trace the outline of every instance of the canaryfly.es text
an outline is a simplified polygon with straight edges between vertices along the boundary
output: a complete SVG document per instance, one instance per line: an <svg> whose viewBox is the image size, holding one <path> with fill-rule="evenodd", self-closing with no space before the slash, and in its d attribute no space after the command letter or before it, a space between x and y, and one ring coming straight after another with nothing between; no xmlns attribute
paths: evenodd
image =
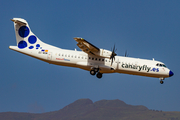
<svg viewBox="0 0 180 120"><path fill-rule="evenodd" d="M124 62L121 66L122 68L126 68L137 69L139 71L143 71L141 70L148 72L151 70L151 67L149 67L146 65L141 66L129 64L124 64Z"/></svg>

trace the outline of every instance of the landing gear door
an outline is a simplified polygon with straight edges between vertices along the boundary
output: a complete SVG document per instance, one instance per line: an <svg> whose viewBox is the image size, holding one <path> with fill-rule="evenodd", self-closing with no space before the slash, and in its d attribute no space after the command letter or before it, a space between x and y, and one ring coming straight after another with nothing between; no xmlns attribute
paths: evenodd
<svg viewBox="0 0 180 120"><path fill-rule="evenodd" d="M52 52L48 52L47 56L47 60L52 60Z"/></svg>

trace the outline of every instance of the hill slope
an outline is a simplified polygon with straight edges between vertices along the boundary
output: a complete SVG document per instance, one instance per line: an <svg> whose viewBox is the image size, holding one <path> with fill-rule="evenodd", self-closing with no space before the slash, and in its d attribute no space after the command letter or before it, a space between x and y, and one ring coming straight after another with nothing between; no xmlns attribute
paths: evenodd
<svg viewBox="0 0 180 120"><path fill-rule="evenodd" d="M6 112L0 113L0 120L132 120L137 120L141 119L152 120L176 120L180 119L180 112L172 112L152 111L150 110L144 106L135 106L129 105L119 100L104 100L98 101L94 103L89 99L80 99L68 105L62 109L58 111L43 113L39 114L29 113Z"/></svg>

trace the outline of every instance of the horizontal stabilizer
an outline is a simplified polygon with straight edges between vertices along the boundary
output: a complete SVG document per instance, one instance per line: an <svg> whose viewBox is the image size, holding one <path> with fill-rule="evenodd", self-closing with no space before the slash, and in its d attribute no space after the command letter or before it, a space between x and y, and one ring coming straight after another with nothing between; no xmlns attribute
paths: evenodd
<svg viewBox="0 0 180 120"><path fill-rule="evenodd" d="M26 23L18 20L11 19L11 21L12 21L18 24L26 26Z"/></svg>

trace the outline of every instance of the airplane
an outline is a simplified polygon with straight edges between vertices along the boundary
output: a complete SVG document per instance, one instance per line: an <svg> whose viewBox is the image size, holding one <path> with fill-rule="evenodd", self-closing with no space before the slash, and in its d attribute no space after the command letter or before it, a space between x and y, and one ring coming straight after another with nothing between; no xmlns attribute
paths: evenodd
<svg viewBox="0 0 180 120"><path fill-rule="evenodd" d="M63 66L74 67L89 71L91 75L96 75L98 79L103 77L101 76L106 73L122 73L126 74L143 76L150 77L158 78L160 79L160 83L163 84L163 80L166 78L173 76L174 74L171 70L167 68L165 64L159 61L136 58L129 57L125 56L118 56L115 52L115 45L112 51L107 50L105 49L101 49L95 46L83 38L77 37L74 38L77 43L77 46L83 51L72 50L62 49L45 43L40 40L31 30L26 20L21 18L14 18L10 20L14 22L14 27L15 31L17 46L9 46L9 49L13 50L32 57L41 60L50 64L53 64Z"/></svg>

